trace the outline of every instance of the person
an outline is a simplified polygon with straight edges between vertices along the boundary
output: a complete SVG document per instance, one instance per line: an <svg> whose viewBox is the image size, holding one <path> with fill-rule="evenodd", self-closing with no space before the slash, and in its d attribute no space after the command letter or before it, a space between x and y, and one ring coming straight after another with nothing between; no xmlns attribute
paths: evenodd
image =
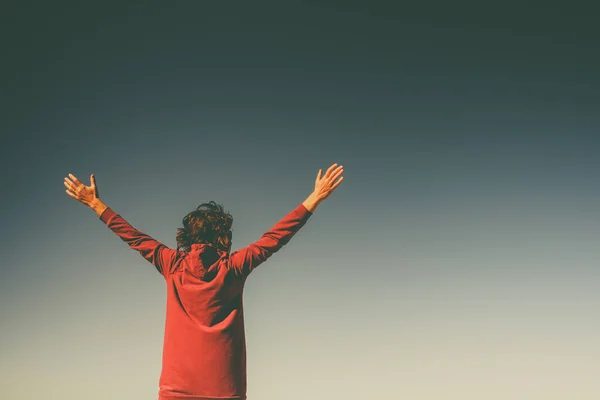
<svg viewBox="0 0 600 400"><path fill-rule="evenodd" d="M64 180L67 194L94 210L101 221L132 249L137 251L163 275L167 286L166 314L161 372L158 395L159 400L246 399L246 347L242 296L246 279L251 272L284 246L304 226L319 204L330 196L343 180L343 166L333 163L324 174L319 169L313 191L308 197L255 242L240 250L230 253L232 217L216 202L205 203L185 216L182 228L177 229L177 249L172 249L135 228L100 199L95 174L90 175L90 185L86 186L71 173Z"/></svg>

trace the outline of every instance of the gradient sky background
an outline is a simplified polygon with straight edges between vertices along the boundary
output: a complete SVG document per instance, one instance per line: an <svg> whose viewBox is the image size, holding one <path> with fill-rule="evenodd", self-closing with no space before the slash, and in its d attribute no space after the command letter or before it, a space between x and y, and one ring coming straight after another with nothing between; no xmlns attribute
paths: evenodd
<svg viewBox="0 0 600 400"><path fill-rule="evenodd" d="M535 7L506 2L459 3L402 7L389 3L327 2L164 2L120 6L21 2L2 12L2 171L0 315L0 397L4 399L156 399L160 372L165 296L163 277L105 227L93 212L64 194L63 177L72 172L86 183L95 172L102 199L133 225L173 248L182 217L205 200L221 202L234 216L234 249L248 245L311 193L317 171L337 161L345 166L345 181L292 242L251 275L244 290L248 353L249 400L421 399L578 399L600 399L600 245L600 85L597 14L575 3L560 8L547 3Z"/></svg>

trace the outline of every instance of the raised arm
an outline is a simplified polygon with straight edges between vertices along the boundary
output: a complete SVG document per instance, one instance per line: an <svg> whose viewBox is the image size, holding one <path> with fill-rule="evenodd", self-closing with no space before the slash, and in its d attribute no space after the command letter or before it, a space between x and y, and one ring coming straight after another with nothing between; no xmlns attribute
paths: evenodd
<svg viewBox="0 0 600 400"><path fill-rule="evenodd" d="M130 225L127 221L115 212L100 200L95 178L93 173L90 178L91 182L91 186L84 186L74 175L70 174L65 179L64 183L67 188L66 193L70 196L76 199L85 205L93 209L103 222L132 249L138 251L142 257L154 265L159 272L166 278L176 260L179 253L175 250L171 249Z"/></svg>
<svg viewBox="0 0 600 400"><path fill-rule="evenodd" d="M343 167L333 164L322 177L322 170L319 170L315 183L315 189L304 201L276 224L267 232L263 234L259 240L240 250L232 253L229 258L229 267L234 270L238 274L244 276L249 275L252 270L264 262L276 252L289 242L294 235L302 228L321 202L327 198L340 185L343 180Z"/></svg>

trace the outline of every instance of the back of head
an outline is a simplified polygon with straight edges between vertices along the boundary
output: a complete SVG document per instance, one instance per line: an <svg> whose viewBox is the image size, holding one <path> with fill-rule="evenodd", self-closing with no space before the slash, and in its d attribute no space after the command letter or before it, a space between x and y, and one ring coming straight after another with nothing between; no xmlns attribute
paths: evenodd
<svg viewBox="0 0 600 400"><path fill-rule="evenodd" d="M183 228L177 229L177 249L190 252L192 244L206 244L211 245L222 251L229 252L231 248L233 218L229 213L224 211L223 207L213 201L202 204L195 210L187 214L183 219Z"/></svg>

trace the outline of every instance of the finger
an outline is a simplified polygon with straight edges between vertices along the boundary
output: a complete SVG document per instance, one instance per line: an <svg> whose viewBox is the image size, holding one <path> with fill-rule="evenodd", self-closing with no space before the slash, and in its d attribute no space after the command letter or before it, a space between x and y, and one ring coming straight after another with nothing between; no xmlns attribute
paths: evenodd
<svg viewBox="0 0 600 400"><path fill-rule="evenodd" d="M341 171L338 171L327 179L327 183L330 185L334 183L341 175L342 177L342 175L344 171L343 170L339 170Z"/></svg>
<svg viewBox="0 0 600 400"><path fill-rule="evenodd" d="M344 177L341 177L331 188L331 190L333 190L339 186L342 182L344 179Z"/></svg>
<svg viewBox="0 0 600 400"><path fill-rule="evenodd" d="M99 191L97 187L95 176L95 174L92 174L91 177L92 183L92 187L95 193L95 196L98 197L99 197Z"/></svg>
<svg viewBox="0 0 600 400"><path fill-rule="evenodd" d="M67 190L66 189L66 193L71 197L76 199L76 197L71 191Z"/></svg>
<svg viewBox="0 0 600 400"><path fill-rule="evenodd" d="M64 184L66 188L74 192L75 190L75 186L69 181L65 180Z"/></svg>
<svg viewBox="0 0 600 400"><path fill-rule="evenodd" d="M334 170L334 171L328 180L330 182L334 182L344 171L343 166L341 166Z"/></svg>
<svg viewBox="0 0 600 400"><path fill-rule="evenodd" d="M329 177L329 176L334 168L339 164L335 163L331 165L328 169L325 174L325 177Z"/></svg>
<svg viewBox="0 0 600 400"><path fill-rule="evenodd" d="M321 179L322 173L322 169L319 169L318 174L316 179L317 181Z"/></svg>
<svg viewBox="0 0 600 400"><path fill-rule="evenodd" d="M75 184L81 184L81 183L74 175L69 173L69 177L72 179Z"/></svg>
<svg viewBox="0 0 600 400"><path fill-rule="evenodd" d="M68 183L74 187L75 187L79 186L70 179L66 177L64 178L66 179L64 179L66 183Z"/></svg>
<svg viewBox="0 0 600 400"><path fill-rule="evenodd" d="M331 171L330 175L334 175L336 173L341 169L343 169L343 166L342 165L338 165L336 168Z"/></svg>

